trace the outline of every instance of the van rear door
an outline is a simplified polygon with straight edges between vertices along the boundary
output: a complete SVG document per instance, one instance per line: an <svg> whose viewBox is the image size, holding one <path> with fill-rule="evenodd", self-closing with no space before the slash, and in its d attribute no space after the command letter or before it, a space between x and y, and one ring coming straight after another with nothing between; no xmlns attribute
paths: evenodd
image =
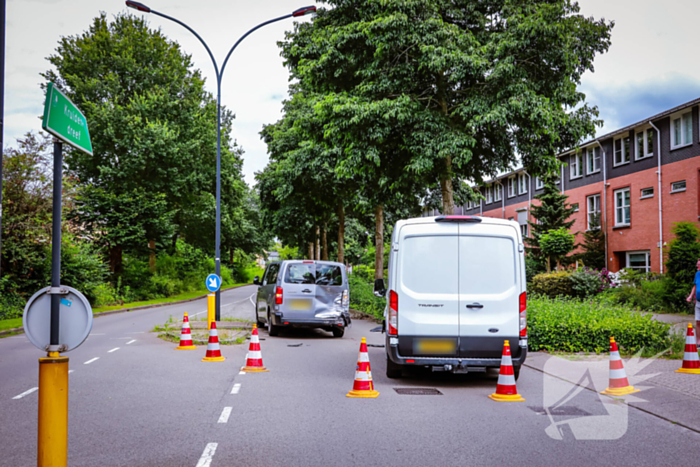
<svg viewBox="0 0 700 467"><path fill-rule="evenodd" d="M281 308L284 318L299 319L305 319L314 316L315 307L316 285L316 264L312 261L299 261L287 263L282 282L283 294L283 304Z"/></svg>
<svg viewBox="0 0 700 467"><path fill-rule="evenodd" d="M420 224L408 224L401 227L399 235L399 245L394 286L398 295L398 320L399 354L406 356L456 356L459 331L458 260L457 253L459 233L457 224L432 222Z"/></svg>
<svg viewBox="0 0 700 467"><path fill-rule="evenodd" d="M459 356L467 358L500 358L504 341L508 339L515 355L518 350L519 322L519 301L520 281L518 259L518 231L513 227L509 225L483 223L459 223L459 312L460 334Z"/></svg>

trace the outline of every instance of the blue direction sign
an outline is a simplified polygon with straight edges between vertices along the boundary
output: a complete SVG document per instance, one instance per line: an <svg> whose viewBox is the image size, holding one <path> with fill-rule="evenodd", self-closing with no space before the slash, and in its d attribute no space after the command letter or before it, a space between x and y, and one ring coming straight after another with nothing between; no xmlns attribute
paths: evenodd
<svg viewBox="0 0 700 467"><path fill-rule="evenodd" d="M209 275L208 275L205 282L206 282L206 288L211 292L215 292L220 288L221 284L221 278L215 274L211 274Z"/></svg>

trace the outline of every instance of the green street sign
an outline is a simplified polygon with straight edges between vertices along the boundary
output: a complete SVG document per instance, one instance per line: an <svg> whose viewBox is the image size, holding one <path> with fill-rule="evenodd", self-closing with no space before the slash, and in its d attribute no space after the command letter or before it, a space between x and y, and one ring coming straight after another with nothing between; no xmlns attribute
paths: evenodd
<svg viewBox="0 0 700 467"><path fill-rule="evenodd" d="M59 90L55 87L53 83L48 83L46 98L42 123L42 128L70 145L93 156L92 146L88 130L86 118L78 108Z"/></svg>

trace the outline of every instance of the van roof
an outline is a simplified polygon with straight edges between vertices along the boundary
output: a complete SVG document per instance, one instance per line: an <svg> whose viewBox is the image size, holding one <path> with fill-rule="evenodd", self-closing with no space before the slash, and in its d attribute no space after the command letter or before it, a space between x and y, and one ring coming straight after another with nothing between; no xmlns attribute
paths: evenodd
<svg viewBox="0 0 700 467"><path fill-rule="evenodd" d="M399 228L405 225L427 224L436 223L436 219L441 216L435 216L433 217L422 217L400 220L396 223L396 227ZM495 225L502 225L511 227L519 225L518 223L510 220L487 217L471 216L469 217L477 217L481 220L480 224Z"/></svg>

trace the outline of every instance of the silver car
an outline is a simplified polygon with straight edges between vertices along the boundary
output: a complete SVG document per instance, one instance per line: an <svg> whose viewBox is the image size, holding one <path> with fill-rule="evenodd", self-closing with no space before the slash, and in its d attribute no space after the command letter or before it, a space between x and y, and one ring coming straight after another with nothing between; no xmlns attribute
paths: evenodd
<svg viewBox="0 0 700 467"><path fill-rule="evenodd" d="M268 265L262 278L256 276L253 283L259 286L256 301L256 320L259 326L266 325L270 336L277 336L281 327L295 327L320 328L333 333L333 337L342 337L346 327L352 326L349 311L349 294L348 281L345 267L342 263L323 261L288 260L272 262Z"/></svg>

